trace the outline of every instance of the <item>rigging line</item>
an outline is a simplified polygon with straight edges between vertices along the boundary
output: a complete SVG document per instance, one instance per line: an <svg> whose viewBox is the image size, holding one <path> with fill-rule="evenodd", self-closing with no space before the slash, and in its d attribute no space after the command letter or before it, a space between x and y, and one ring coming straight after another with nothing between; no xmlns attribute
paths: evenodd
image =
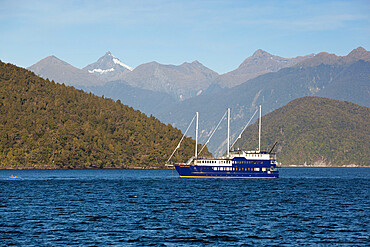
<svg viewBox="0 0 370 247"><path fill-rule="evenodd" d="M199 155L202 151L204 148L208 143L212 137L214 133L215 133L222 121L225 117L227 113L227 111L226 111L220 120L218 124L207 141L206 142L202 147L198 154Z"/></svg>
<svg viewBox="0 0 370 247"><path fill-rule="evenodd" d="M177 146L169 158L166 163L168 163L174 154L180 146L181 143L189 129L193 122L196 116L196 114L195 114L187 129L186 130Z"/></svg>
<svg viewBox="0 0 370 247"><path fill-rule="evenodd" d="M232 148L237 141L237 140L241 138L241 136L251 121L255 115L258 111L258 108L253 115L243 129L239 135L231 146L230 149Z"/></svg>

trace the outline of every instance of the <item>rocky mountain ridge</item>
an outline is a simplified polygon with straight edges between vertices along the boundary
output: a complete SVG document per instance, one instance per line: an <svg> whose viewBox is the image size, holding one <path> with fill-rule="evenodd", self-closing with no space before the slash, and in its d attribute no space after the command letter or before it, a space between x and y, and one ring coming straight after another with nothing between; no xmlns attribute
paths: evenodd
<svg viewBox="0 0 370 247"><path fill-rule="evenodd" d="M300 56L293 58L285 58L278 56L273 55L263 50L259 49L254 54L243 61L237 69L221 75L214 80L213 83L218 84L223 87L233 87L241 84L260 75L265 74L271 72L276 72L283 68L290 67L306 59L315 56L312 54L304 56Z"/></svg>
<svg viewBox="0 0 370 247"><path fill-rule="evenodd" d="M27 68L27 69L44 78L45 79L49 79L59 83L63 83L67 85L80 85L84 86L93 85L102 85L105 83L95 75L83 70L79 69L60 59L54 56L48 56L35 64Z"/></svg>
<svg viewBox="0 0 370 247"><path fill-rule="evenodd" d="M147 89L154 91L163 92L173 95L179 100L182 100L193 97L202 93L202 91L208 88L212 80L216 78L219 75L196 60L191 63L184 63L180 65L165 65L154 62L146 63L138 66L131 72L123 75L122 80L126 81L129 85L140 88Z"/></svg>
<svg viewBox="0 0 370 247"><path fill-rule="evenodd" d="M360 60L366 61L370 61L370 51L368 51L362 47L358 47L350 52L348 55L344 56L339 56L325 52L322 52L315 55L307 59L296 64L295 66L300 67L308 67L319 66L320 64L331 65L347 65Z"/></svg>

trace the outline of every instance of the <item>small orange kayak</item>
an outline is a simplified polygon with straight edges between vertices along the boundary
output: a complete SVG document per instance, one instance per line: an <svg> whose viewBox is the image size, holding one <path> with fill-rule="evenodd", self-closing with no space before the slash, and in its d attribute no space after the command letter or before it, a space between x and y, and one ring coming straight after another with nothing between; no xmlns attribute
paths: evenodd
<svg viewBox="0 0 370 247"><path fill-rule="evenodd" d="M17 179L18 178L22 178L20 177L11 175L9 178Z"/></svg>

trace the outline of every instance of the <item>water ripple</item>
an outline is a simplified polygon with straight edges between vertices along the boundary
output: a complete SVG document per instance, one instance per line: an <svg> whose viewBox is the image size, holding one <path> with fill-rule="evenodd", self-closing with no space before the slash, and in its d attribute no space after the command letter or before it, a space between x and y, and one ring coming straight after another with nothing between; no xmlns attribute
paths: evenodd
<svg viewBox="0 0 370 247"><path fill-rule="evenodd" d="M171 171L140 170L80 171L18 171L22 179L14 181L7 178L15 171L0 171L0 245L43 246L58 246L62 245L95 246L107 245L122 246L243 246L269 245L273 246L308 245L366 246L369 242L370 182L370 168L300 168L290 169L286 168L281 170L281 178L274 180L181 179L171 176Z"/></svg>

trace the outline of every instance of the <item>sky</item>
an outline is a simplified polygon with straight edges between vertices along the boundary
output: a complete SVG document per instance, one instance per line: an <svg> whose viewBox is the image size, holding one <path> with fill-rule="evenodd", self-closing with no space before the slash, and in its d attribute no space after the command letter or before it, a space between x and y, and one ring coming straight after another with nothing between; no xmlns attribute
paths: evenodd
<svg viewBox="0 0 370 247"><path fill-rule="evenodd" d="M288 0L262 0L258 1L238 0L136 0L76 1L0 0L0 60L23 67L27 67L52 54L80 69L92 63L109 51L127 65L134 67L144 63L155 61L164 64L172 64L176 65L197 60L209 68L221 74L235 69L259 48L272 54L288 58L322 52L327 52L342 56L346 55L352 50L360 46L370 50L370 0L333 1L327 0L312 1Z"/></svg>

